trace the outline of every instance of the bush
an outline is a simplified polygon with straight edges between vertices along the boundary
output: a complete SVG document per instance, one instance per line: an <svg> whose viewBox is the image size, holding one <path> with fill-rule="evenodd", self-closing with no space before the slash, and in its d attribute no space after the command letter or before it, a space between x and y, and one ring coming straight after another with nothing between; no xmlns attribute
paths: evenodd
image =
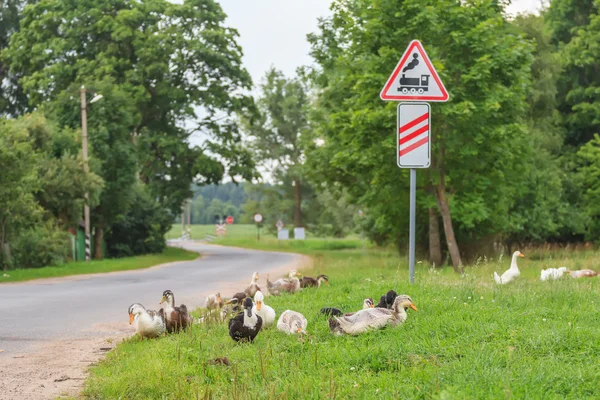
<svg viewBox="0 0 600 400"><path fill-rule="evenodd" d="M123 257L153 253L161 253L165 247L165 234L171 227L172 218L167 211L155 202L144 186L137 186L134 190L134 198L133 205L128 212L117 217L115 222L108 229L105 236L108 257Z"/></svg>
<svg viewBox="0 0 600 400"><path fill-rule="evenodd" d="M71 246L68 232L60 230L53 222L49 221L22 232L11 243L12 267L16 269L19 268L37 268L62 264L66 262L68 258Z"/></svg>

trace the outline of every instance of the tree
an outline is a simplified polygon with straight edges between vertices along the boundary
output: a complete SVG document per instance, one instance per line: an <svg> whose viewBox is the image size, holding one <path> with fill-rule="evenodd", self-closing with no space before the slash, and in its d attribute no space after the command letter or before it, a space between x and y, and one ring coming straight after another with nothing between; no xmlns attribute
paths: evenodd
<svg viewBox="0 0 600 400"><path fill-rule="evenodd" d="M376 5L346 0L337 0L332 6L333 16L320 22L320 34L311 35L312 54L319 65L314 77L321 90L316 108L319 114L316 139L321 141L309 153L312 168L318 168L326 182L338 182L345 186L360 204L368 204L378 226L391 233L399 249L404 248L407 228L407 204L401 201L408 198L408 171L396 168L395 104L384 104L378 97L379 91L404 49L402 44L416 38L422 41L450 92L451 102L434 106L432 122L432 167L419 176L420 198L418 226L427 226L430 197L425 189L431 188L442 219L447 246L455 270L460 271L463 264L457 243L498 234L509 224L508 212L516 189L515 185L526 161L521 158L524 128L521 122L526 110L525 98L531 62L530 45L517 34L502 16L502 4L496 1L460 2L445 0L430 1L428 8L414 1L380 1ZM424 232L416 232L421 239Z"/></svg>
<svg viewBox="0 0 600 400"><path fill-rule="evenodd" d="M302 187L305 183L303 178L302 165L304 160L303 143L303 136L309 128L308 116L309 100L307 87L300 77L288 79L279 71L272 69L266 73L264 81L261 85L261 94L257 102L261 117L252 121L247 125L248 132L251 136L252 146L258 160L264 163L272 163L270 169L278 181L289 180L294 190L294 220L295 226L303 226L302 219Z"/></svg>
<svg viewBox="0 0 600 400"><path fill-rule="evenodd" d="M600 242L600 135L596 135L593 139L585 145L579 150L578 155L581 159L577 177L583 188L583 205L585 209L588 220L586 224L586 238L597 243Z"/></svg>

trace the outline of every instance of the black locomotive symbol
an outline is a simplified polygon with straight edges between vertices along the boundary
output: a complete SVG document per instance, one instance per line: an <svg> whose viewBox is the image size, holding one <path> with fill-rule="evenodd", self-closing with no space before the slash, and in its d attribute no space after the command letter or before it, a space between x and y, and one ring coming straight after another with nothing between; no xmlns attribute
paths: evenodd
<svg viewBox="0 0 600 400"><path fill-rule="evenodd" d="M413 69L419 64L418 53L413 53L413 60L410 61L402 71L402 76L399 80L400 85L397 89L397 91L400 91L404 94L409 94L407 93L415 94L417 93L422 94L428 90L429 81L430 75L423 74L421 77L407 78L405 76L405 71Z"/></svg>

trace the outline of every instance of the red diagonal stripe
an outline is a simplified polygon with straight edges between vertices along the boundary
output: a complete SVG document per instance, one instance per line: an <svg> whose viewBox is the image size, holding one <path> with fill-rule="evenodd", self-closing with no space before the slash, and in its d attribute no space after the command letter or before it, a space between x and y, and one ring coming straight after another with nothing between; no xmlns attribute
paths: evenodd
<svg viewBox="0 0 600 400"><path fill-rule="evenodd" d="M403 149L400 149L400 153L399 151L400 156L403 156L407 154L412 151L428 142L428 137L423 138L425 139L420 140L409 146Z"/></svg>
<svg viewBox="0 0 600 400"><path fill-rule="evenodd" d="M424 121L428 119L429 118L429 114L428 112L424 114L423 115L399 128L399 132L401 133Z"/></svg>
<svg viewBox="0 0 600 400"><path fill-rule="evenodd" d="M430 126L426 125L405 136L400 138L399 143L401 145L425 132L429 130L429 127Z"/></svg>

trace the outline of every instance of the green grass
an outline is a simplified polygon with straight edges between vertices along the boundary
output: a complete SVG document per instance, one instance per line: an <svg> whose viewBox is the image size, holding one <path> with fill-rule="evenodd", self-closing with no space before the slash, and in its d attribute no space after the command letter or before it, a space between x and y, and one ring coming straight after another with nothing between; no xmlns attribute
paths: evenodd
<svg viewBox="0 0 600 400"><path fill-rule="evenodd" d="M136 336L121 344L92 370L84 394L90 398L116 398L139 399L155 398L300 399L345 398L368 399L428 398L443 399L497 399L510 397L535 399L592 398L599 397L600 357L598 298L600 278L577 280L569 278L554 282L539 282L539 270L548 266L594 267L600 260L597 252L524 252L529 258L519 260L522 278L513 284L501 287L492 284L492 271L505 271L509 264L509 259L480 260L461 277L448 270L431 271L425 263L417 264L416 285L407 284L407 264L392 251L377 249L313 252L316 267L309 274L328 273L332 285L316 289L306 289L299 294L265 298L278 314L289 308L303 313L308 319L308 337L287 336L272 328L261 332L253 344L236 344L229 338L226 325L195 325L187 332L141 343ZM329 333L326 318L318 314L322 306L336 306L348 311L359 309L365 297L378 297L391 288L411 296L420 312L410 311L406 324L354 337L335 337ZM228 357L232 366L212 365L209 361L218 357Z"/></svg>
<svg viewBox="0 0 600 400"><path fill-rule="evenodd" d="M197 253L177 248L167 247L162 254L155 254L133 257L114 259L107 259L98 261L82 262L75 262L64 264L59 266L30 269L21 269L6 271L7 277L0 276L0 283L25 281L42 278L50 278L95 273L101 273L130 270L140 269L175 261L193 260L199 256Z"/></svg>

